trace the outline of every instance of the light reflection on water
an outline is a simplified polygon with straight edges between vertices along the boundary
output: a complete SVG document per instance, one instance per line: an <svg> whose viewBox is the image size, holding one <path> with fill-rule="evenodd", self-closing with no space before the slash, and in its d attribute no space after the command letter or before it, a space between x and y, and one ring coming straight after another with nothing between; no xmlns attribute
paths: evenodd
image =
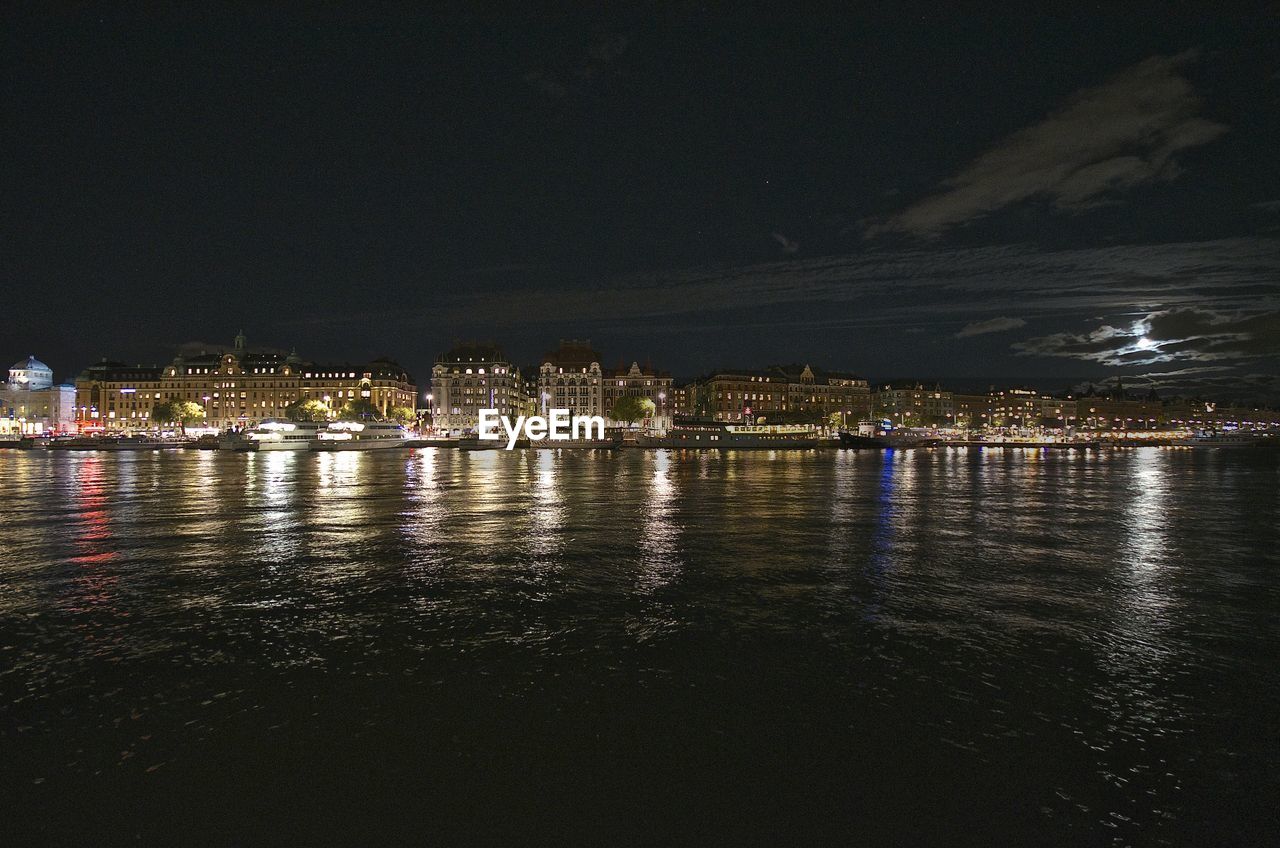
<svg viewBox="0 0 1280 848"><path fill-rule="evenodd" d="M406 452L62 454L0 452L9 501L0 598L0 693L8 779L31 809L55 804L42 788L64 788L111 807L115 775L162 775L174 791L229 779L202 764L239 756L272 775L302 759L310 771L410 769L483 781L481 763L500 761L518 771L560 762L573 793L607 807L611 784L672 788L660 799L676 818L698 815L680 802L728 781L728 799L761 790L787 808L806 809L833 834L898 833L891 823L953 823L978 811L1009 841L1134 841L1156 829L1176 842L1212 834L1240 842L1266 823L1275 775L1280 521L1277 456L1264 452L1112 451L701 452L456 451L431 448ZM226 740L279 739L297 745L288 756ZM517 790L488 782L488 791L512 802ZM844 789L834 795L803 792L813 782Z"/></svg>

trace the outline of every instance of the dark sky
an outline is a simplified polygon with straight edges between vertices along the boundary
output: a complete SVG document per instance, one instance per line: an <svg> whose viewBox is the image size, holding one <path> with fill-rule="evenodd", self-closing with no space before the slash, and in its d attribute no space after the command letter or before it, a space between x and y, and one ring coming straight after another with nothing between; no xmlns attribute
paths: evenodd
<svg viewBox="0 0 1280 848"><path fill-rule="evenodd" d="M1057 14L949 13L903 4L715 9L679 3L599 11L393 6L347 12L214 4L145 11L67 4L4 14L0 272L5 292L0 352L14 360L35 352L64 379L101 357L162 363L184 342L224 345L243 327L252 342L324 359L398 358L425 383L432 359L456 339L494 339L526 363L564 337L590 337L611 363L641 359L685 376L721 366L803 361L871 376L1054 382L1122 375L1138 384L1280 398L1280 10L1269 4L1211 16L1192 3L1126 8L1125 17L1064 11Z"/></svg>

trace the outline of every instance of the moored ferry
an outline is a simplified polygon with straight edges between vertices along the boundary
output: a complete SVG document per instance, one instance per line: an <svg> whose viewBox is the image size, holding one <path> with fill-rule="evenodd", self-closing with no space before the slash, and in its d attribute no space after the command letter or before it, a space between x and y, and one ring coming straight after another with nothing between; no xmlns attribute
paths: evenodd
<svg viewBox="0 0 1280 848"><path fill-rule="evenodd" d="M268 420L261 423L255 428L243 434L246 445L243 449L261 451L306 451L312 449L318 440L320 432L325 428L325 424L312 422L297 422L278 420Z"/></svg>
<svg viewBox="0 0 1280 848"><path fill-rule="evenodd" d="M860 422L857 432L842 430L839 434L841 446L846 448L861 449L865 448L876 449L888 448L899 449L936 446L942 442L941 437L927 430L912 428L895 428L870 422Z"/></svg>
<svg viewBox="0 0 1280 848"><path fill-rule="evenodd" d="M132 436L106 437L99 440L96 449L107 451L139 451L169 449L177 449L183 447L183 442L175 439L167 439L142 435L130 435Z"/></svg>
<svg viewBox="0 0 1280 848"><path fill-rule="evenodd" d="M1174 446L1187 447L1255 447L1263 444L1262 437L1250 431L1231 430L1233 431L1198 431L1187 437L1173 440L1170 444Z"/></svg>
<svg viewBox="0 0 1280 848"><path fill-rule="evenodd" d="M311 449L323 451L382 450L408 447L409 442L409 433L403 426L390 422L336 421L319 431Z"/></svg>
<svg viewBox="0 0 1280 848"><path fill-rule="evenodd" d="M713 421L686 421L676 423L664 433L642 432L636 434L634 444L639 447L658 448L715 449L803 449L817 447L819 439L816 428L804 425L736 425Z"/></svg>

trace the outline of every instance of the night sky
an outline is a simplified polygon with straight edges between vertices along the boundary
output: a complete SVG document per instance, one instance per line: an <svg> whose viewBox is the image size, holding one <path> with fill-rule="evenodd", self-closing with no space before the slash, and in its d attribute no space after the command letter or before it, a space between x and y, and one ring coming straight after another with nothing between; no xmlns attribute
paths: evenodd
<svg viewBox="0 0 1280 848"><path fill-rule="evenodd" d="M253 343L327 360L399 359L425 386L434 357L458 339L498 340L519 363L533 363L561 337L590 338L609 364L640 359L686 377L719 367L805 362L880 379L918 377L957 384L1022 381L1050 387L1123 375L1128 385L1280 400L1280 10L1273 3L1223 17L1195 13L1205 3L1126 7L1126 17L1085 14L942 13L920 5L872 4L864 12L777 4L728 12L681 3L585 11L379 5L356 12L195 5L155 12L49 4L4 13L0 192L1 355L42 357L65 380L101 357L161 364L181 345L224 347L242 327Z"/></svg>

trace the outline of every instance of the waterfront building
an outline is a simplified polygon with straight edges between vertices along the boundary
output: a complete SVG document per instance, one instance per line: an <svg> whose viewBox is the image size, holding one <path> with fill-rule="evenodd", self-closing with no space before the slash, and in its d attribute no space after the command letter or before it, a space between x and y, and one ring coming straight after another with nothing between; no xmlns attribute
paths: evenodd
<svg viewBox="0 0 1280 848"><path fill-rule="evenodd" d="M602 416L606 414L602 384L604 376L599 353L591 347L590 340L561 340L558 348L545 354L539 364L536 402L539 414L546 415L548 410L558 408L570 410L571 415Z"/></svg>
<svg viewBox="0 0 1280 848"><path fill-rule="evenodd" d="M697 385L689 382L678 384L673 384L671 392L672 398L672 412L673 416L695 417L695 406L694 402L697 396Z"/></svg>
<svg viewBox="0 0 1280 848"><path fill-rule="evenodd" d="M761 370L725 370L712 373L693 386L687 387L683 402L693 407L694 415L709 416L719 421L732 422L757 421L826 423L834 415L839 415L839 426L847 427L867 418L871 413L868 382L852 374L816 369L806 365L774 366Z"/></svg>
<svg viewBox="0 0 1280 848"><path fill-rule="evenodd" d="M32 356L16 363L9 369L7 382L0 384L0 434L36 434L48 432L63 432L74 428L75 410L75 391L73 386L62 384L54 385L52 368Z"/></svg>
<svg viewBox="0 0 1280 848"><path fill-rule="evenodd" d="M416 390L412 377L394 362L384 358L360 365L319 363L302 359L295 353L252 350L241 332L230 349L178 355L165 367L128 366L119 362L105 360L86 369L76 380L76 417L81 429L130 430L148 429L153 426L151 412L157 404L175 400L188 400L204 409L204 424L222 429L253 426L265 419L284 417L290 404L302 400L317 400L335 416L346 406L370 406L375 414L386 416L395 408L416 408Z"/></svg>
<svg viewBox="0 0 1280 848"><path fill-rule="evenodd" d="M980 430L990 426L994 409L993 393L973 394L953 393L952 399L954 427L964 430Z"/></svg>
<svg viewBox="0 0 1280 848"><path fill-rule="evenodd" d="M602 357L591 345L590 340L561 340L558 348L544 355L538 369L538 383L535 398L540 415L547 409L561 408L570 410L571 415L600 415L612 425L621 425L610 417L615 404L621 397L640 397L652 401L655 412L651 424L660 428L669 427L673 407L671 375L647 364L643 367L636 361L610 369L602 367Z"/></svg>
<svg viewBox="0 0 1280 848"><path fill-rule="evenodd" d="M952 392L942 391L940 387L927 388L921 383L887 384L876 391L873 400L874 418L889 421L898 427L948 427L954 425L955 413Z"/></svg>
<svg viewBox="0 0 1280 848"><path fill-rule="evenodd" d="M991 416L988 422L989 426L999 429L1022 430L1068 430L1077 426L1077 402L1070 398L1056 398L1028 388L1012 388L1005 390L991 390L990 395L990 406Z"/></svg>
<svg viewBox="0 0 1280 848"><path fill-rule="evenodd" d="M656 370L650 365L641 366L634 360L629 367L620 367L606 371L604 377L603 407L607 416L620 398L630 396L648 399L654 404L653 426L666 430L671 424L674 406L672 378L669 373Z"/></svg>
<svg viewBox="0 0 1280 848"><path fill-rule="evenodd" d="M1061 398L1042 396L1039 401L1040 411L1040 423L1043 428L1070 431L1078 426L1078 402L1069 396Z"/></svg>
<svg viewBox="0 0 1280 848"><path fill-rule="evenodd" d="M1157 429L1166 422L1165 407L1158 398L1134 399L1124 397L1082 397L1077 400L1078 426L1084 429L1099 431L1106 430L1124 431Z"/></svg>
<svg viewBox="0 0 1280 848"><path fill-rule="evenodd" d="M526 412L528 405L527 389L519 368L512 364L500 347L494 343L460 343L440 356L433 367L431 388L433 425L445 431L472 431L478 426L480 409L493 409L513 419Z"/></svg>

